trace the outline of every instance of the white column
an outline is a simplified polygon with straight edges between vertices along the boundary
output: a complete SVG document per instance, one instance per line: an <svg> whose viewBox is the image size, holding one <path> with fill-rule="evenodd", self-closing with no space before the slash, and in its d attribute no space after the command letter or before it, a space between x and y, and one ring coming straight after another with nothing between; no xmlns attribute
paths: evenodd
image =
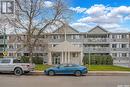
<svg viewBox="0 0 130 87"><path fill-rule="evenodd" d="M65 58L64 56L65 61L63 62L67 63L67 52L65 52Z"/></svg>
<svg viewBox="0 0 130 87"><path fill-rule="evenodd" d="M81 66L83 64L82 59L83 61L83 51L81 51L80 56L81 54L80 62Z"/></svg>
<svg viewBox="0 0 130 87"><path fill-rule="evenodd" d="M48 64L51 65L52 65L52 57L51 52L48 52Z"/></svg>
<svg viewBox="0 0 130 87"><path fill-rule="evenodd" d="M68 63L70 63L70 52L68 52Z"/></svg>
<svg viewBox="0 0 130 87"><path fill-rule="evenodd" d="M62 54L60 55L62 55L61 60L61 64L65 63L64 62L63 57L64 59L63 54L64 52L62 50Z"/></svg>

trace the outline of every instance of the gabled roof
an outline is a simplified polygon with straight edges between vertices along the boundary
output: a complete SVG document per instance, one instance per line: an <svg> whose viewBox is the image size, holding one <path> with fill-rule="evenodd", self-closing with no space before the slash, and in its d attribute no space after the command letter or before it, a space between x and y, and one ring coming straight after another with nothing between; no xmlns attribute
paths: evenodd
<svg viewBox="0 0 130 87"><path fill-rule="evenodd" d="M88 32L88 33L97 34L101 34L108 33L108 31L103 28L99 26L97 26L93 28L89 31Z"/></svg>
<svg viewBox="0 0 130 87"><path fill-rule="evenodd" d="M75 33L73 34L78 33L80 32L76 30L67 24L64 24L64 25L52 32L55 33L59 33L64 34L64 33L68 34L72 34Z"/></svg>

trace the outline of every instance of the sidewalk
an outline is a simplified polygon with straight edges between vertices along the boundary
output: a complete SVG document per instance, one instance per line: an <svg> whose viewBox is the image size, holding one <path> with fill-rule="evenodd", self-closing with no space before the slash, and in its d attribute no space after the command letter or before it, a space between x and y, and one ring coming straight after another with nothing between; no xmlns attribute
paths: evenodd
<svg viewBox="0 0 130 87"><path fill-rule="evenodd" d="M87 76L130 76L130 72L126 71L89 71L87 74ZM32 75L44 75L44 72L42 71L32 71L32 72L28 74Z"/></svg>

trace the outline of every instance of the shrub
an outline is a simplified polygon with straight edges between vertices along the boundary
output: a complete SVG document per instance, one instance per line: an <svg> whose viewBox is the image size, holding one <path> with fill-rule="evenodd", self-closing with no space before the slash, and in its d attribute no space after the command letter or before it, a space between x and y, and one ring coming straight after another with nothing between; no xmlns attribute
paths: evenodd
<svg viewBox="0 0 130 87"><path fill-rule="evenodd" d="M32 62L36 64L43 64L43 58L41 57L33 57Z"/></svg>
<svg viewBox="0 0 130 87"><path fill-rule="evenodd" d="M39 64L43 64L43 58L41 57L33 57L32 59L32 63ZM25 56L23 56L20 58L21 62L25 63L29 63L29 57Z"/></svg>
<svg viewBox="0 0 130 87"><path fill-rule="evenodd" d="M113 60L111 56L109 55L90 55L90 63L94 65L113 65ZM83 58L83 64L86 65L84 64L89 64L89 55L85 55Z"/></svg>
<svg viewBox="0 0 130 87"><path fill-rule="evenodd" d="M20 58L21 62L25 63L29 63L29 57L25 56L23 56Z"/></svg>

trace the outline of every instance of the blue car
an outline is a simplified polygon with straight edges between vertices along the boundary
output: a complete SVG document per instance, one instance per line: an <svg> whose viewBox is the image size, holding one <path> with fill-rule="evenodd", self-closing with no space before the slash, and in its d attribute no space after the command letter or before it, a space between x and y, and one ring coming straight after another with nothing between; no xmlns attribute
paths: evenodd
<svg viewBox="0 0 130 87"><path fill-rule="evenodd" d="M52 76L58 74L70 74L78 76L80 76L87 73L88 71L86 67L80 65L74 64L61 64L59 65L58 65L54 67L49 68L44 71L45 74L48 75Z"/></svg>

